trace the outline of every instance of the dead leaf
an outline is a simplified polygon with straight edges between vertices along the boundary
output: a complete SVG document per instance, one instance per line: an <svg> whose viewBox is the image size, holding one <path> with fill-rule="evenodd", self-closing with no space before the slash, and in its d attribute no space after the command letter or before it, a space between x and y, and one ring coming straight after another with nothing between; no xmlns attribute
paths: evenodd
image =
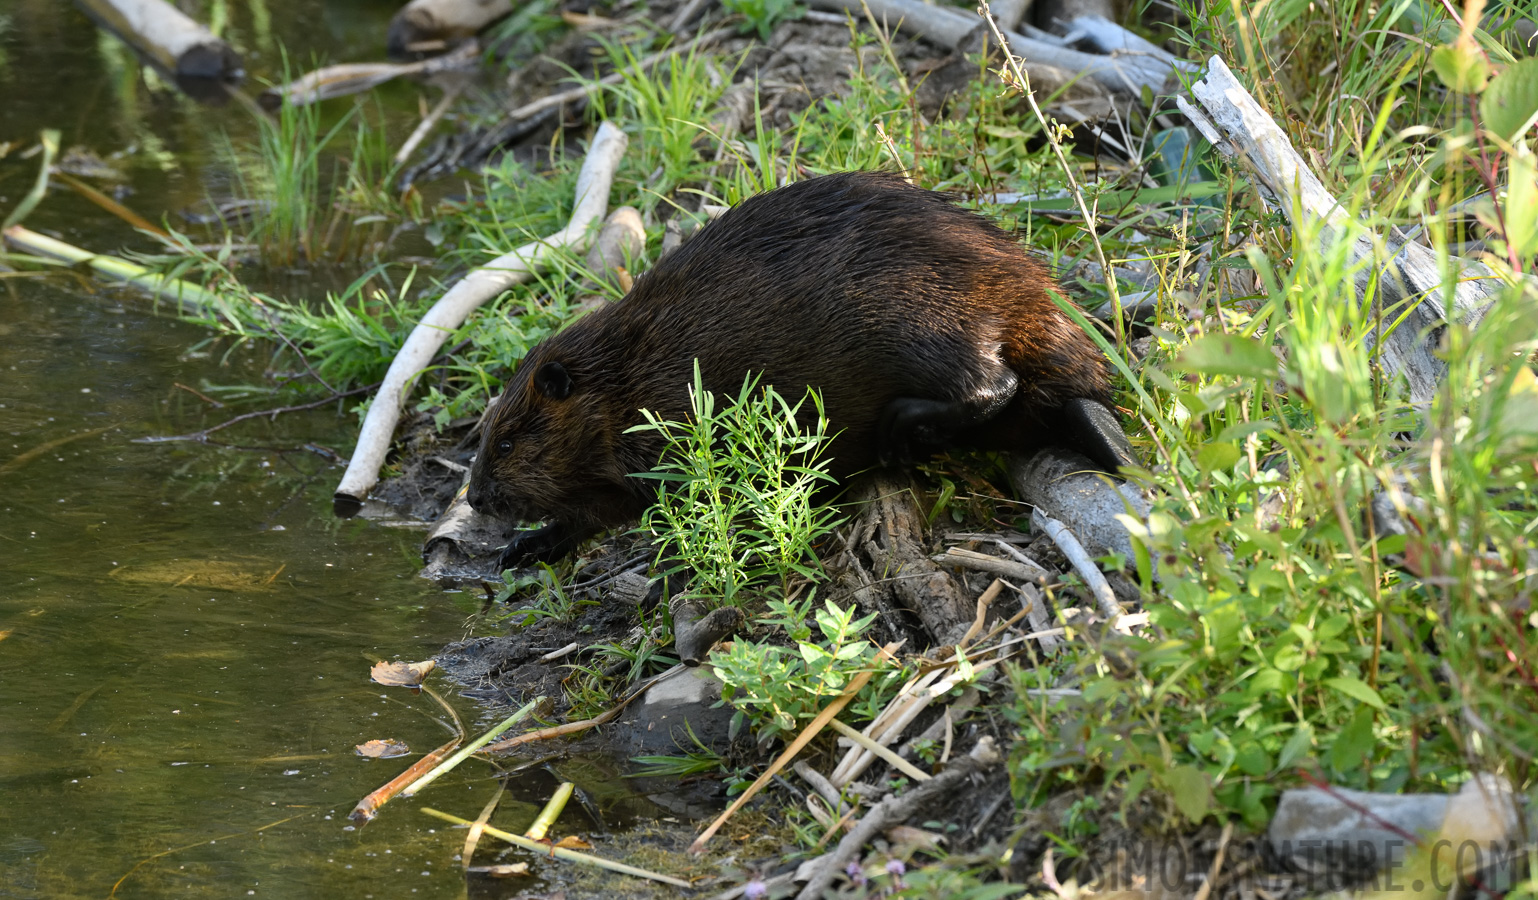
<svg viewBox="0 0 1538 900"><path fill-rule="evenodd" d="M435 661L430 659L422 662L411 663L402 661L390 662L379 662L371 668L370 678L381 685L418 687L425 678L436 666Z"/></svg>
<svg viewBox="0 0 1538 900"><path fill-rule="evenodd" d="M893 856L904 856L916 849L930 851L938 849L945 838L941 834L915 827L904 825L899 825L886 830L886 837L893 846Z"/></svg>
<svg viewBox="0 0 1538 900"><path fill-rule="evenodd" d="M375 739L355 746L355 752L360 756L368 758L387 759L406 755L410 753L410 747L404 742L392 739Z"/></svg>
<svg viewBox="0 0 1538 900"><path fill-rule="evenodd" d="M527 876L529 872L528 863L523 862L518 863L493 865L485 866L472 866L468 868L468 872L485 875L495 878L506 878L518 876Z"/></svg>
<svg viewBox="0 0 1538 900"><path fill-rule="evenodd" d="M574 835L569 835L552 845L554 848L576 850L589 850L593 849L593 845Z"/></svg>

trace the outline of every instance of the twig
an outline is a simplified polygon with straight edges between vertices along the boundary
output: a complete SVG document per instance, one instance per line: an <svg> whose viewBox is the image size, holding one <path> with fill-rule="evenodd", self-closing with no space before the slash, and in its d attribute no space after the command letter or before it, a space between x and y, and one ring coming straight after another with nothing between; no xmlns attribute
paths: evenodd
<svg viewBox="0 0 1538 900"><path fill-rule="evenodd" d="M161 277L145 267L108 255L96 254L53 238L29 230L18 224L0 230L0 237L28 253L45 258L59 260L74 265L84 264L105 279L124 283L162 299L175 303L183 314L213 316L219 305L219 297L211 291L179 279Z"/></svg>
<svg viewBox="0 0 1538 900"><path fill-rule="evenodd" d="M532 840L540 841L545 839L551 827L564 810L574 791L575 785L571 782L562 782L557 788L538 815L525 832L524 836Z"/></svg>
<svg viewBox="0 0 1538 900"><path fill-rule="evenodd" d="M499 779L496 792L469 828L461 854L462 868L467 871L472 864L473 854L478 844L479 839L505 791L505 786Z"/></svg>
<svg viewBox="0 0 1538 900"><path fill-rule="evenodd" d="M625 73L621 70L596 81L588 82L578 86L531 102L508 113L502 120L515 122L528 119L572 101L582 99L606 86L621 83ZM720 28L685 43L653 54L639 61L632 68L644 71L666 58L690 51L736 33L734 28Z"/></svg>
<svg viewBox="0 0 1538 900"><path fill-rule="evenodd" d="M1211 894L1212 889L1222 868L1226 850L1232 835L1233 827L1232 821L1225 821L1214 860L1213 860L1206 878L1194 896L1193 900L1208 900Z"/></svg>
<svg viewBox="0 0 1538 900"><path fill-rule="evenodd" d="M485 748L488 753L499 753L520 745L579 732L604 724L615 718L635 699L656 683L683 670L684 666L676 665L645 681L613 707L599 715L588 719L524 733L489 745Z"/></svg>
<svg viewBox="0 0 1538 900"><path fill-rule="evenodd" d="M223 408L225 404L212 398L201 392L193 388L178 382L173 382L173 387L187 392L192 394L215 408Z"/></svg>
<svg viewBox="0 0 1538 900"><path fill-rule="evenodd" d="M12 458L0 465L0 476L20 468L35 459L40 457L46 453L68 443L92 437L119 428L120 424L117 423L70 435L43 443Z"/></svg>
<svg viewBox="0 0 1538 900"><path fill-rule="evenodd" d="M829 726L904 774L920 782L928 781L933 777L919 769L895 753L888 747L881 744L841 721L834 719L829 722Z"/></svg>
<svg viewBox="0 0 1538 900"><path fill-rule="evenodd" d="M664 883L677 887L691 887L691 882L603 858L536 841L486 825L483 829L485 833L522 848L544 855ZM423 807L421 812L455 824L468 826L474 824L468 820L431 808Z"/></svg>
<svg viewBox="0 0 1538 900"><path fill-rule="evenodd" d="M1005 577L1039 586L1045 586L1049 577L1045 569L1012 560L1005 560L987 554L951 546L945 553L929 557L932 561L942 565L954 566Z"/></svg>
<svg viewBox="0 0 1538 900"><path fill-rule="evenodd" d="M405 400L408 385L428 365L444 342L475 309L514 285L530 279L561 249L581 246L588 238L589 226L605 215L615 171L629 139L612 121L600 124L578 177L572 218L566 227L544 239L531 242L470 273L454 285L422 318L393 360L361 428L355 452L335 492L339 513L355 512L376 482Z"/></svg>
<svg viewBox="0 0 1538 900"><path fill-rule="evenodd" d="M313 409L328 405L339 400L369 392L380 385L376 383L336 393L323 399L303 404L268 409L241 414L230 419L197 432L180 435L166 436L149 436L132 439L133 443L192 442L207 442L209 436L214 432L246 420L267 417L274 418L280 414Z"/></svg>
<svg viewBox="0 0 1538 900"><path fill-rule="evenodd" d="M1063 523L1045 514L1039 509L1034 509L1031 523L1050 537L1081 576L1093 596L1102 615L1111 621L1113 628L1117 626L1124 613L1104 575L1100 571L1079 541Z"/></svg>
<svg viewBox="0 0 1538 900"><path fill-rule="evenodd" d="M986 621L987 613L991 604L998 596L1005 584L1002 580L996 578L978 598L977 603L976 615L972 624L958 645L958 650L965 649L982 629Z"/></svg>
<svg viewBox="0 0 1538 900"><path fill-rule="evenodd" d="M889 797L871 809L840 842L836 849L821 858L814 872L798 895L796 900L820 900L838 872L854 857L867 842L891 826L904 822L918 811L924 804L953 790L973 775L998 765L1000 757L990 737L983 737L970 755L958 759L939 775L897 797Z"/></svg>
<svg viewBox="0 0 1538 900"><path fill-rule="evenodd" d="M398 794L408 785L413 783L422 775L429 771L458 747L462 739L456 737L428 753L385 785L377 789L358 802L354 809L349 815L349 819L360 826L365 825L377 815L378 809Z"/></svg>
<svg viewBox="0 0 1538 900"><path fill-rule="evenodd" d="M420 777L403 792L404 796L410 797L422 790L438 778L450 771L470 756L492 742L496 736L526 718L545 698L537 697L526 704L505 720L461 749L440 765Z"/></svg>
<svg viewBox="0 0 1538 900"><path fill-rule="evenodd" d="M689 848L691 853L701 853L705 845L715 833L814 738L859 692L874 674L875 669L867 669L857 674L850 682L846 691L826 706L756 780L719 816L696 838ZM882 648L876 659L877 664L891 659L892 655L901 645L895 641Z"/></svg>
<svg viewBox="0 0 1538 900"><path fill-rule="evenodd" d="M440 100L411 133L394 156L393 163L397 166L403 165L464 90L469 84L468 80L461 80L447 89Z"/></svg>

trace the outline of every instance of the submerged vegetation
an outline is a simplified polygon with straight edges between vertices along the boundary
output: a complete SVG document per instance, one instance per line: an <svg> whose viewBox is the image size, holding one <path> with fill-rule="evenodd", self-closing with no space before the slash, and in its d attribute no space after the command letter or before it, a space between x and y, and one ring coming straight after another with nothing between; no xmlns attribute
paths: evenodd
<svg viewBox="0 0 1538 900"><path fill-rule="evenodd" d="M1144 294L1140 317L1108 324L1085 318L1119 374L1118 401L1146 468L1132 475L1153 496L1153 514L1134 524L1136 558L1111 562L1134 573L1149 627L1135 636L1069 627L1065 653L1014 662L984 702L1010 724L1009 783L1021 808L1080 792L1101 815L1183 826L1233 818L1263 829L1282 790L1313 779L1369 790L1448 792L1477 772L1500 772L1530 798L1538 783L1538 390L1533 357L1538 348L1538 168L1533 150L1538 63L1517 58L1513 15L1435 3L1185 3L1173 22L1148 26L1197 61L1220 55L1289 136L1348 214L1336 223L1293 226L1239 164L1221 156L1192 130L1142 115L1115 132L1135 162L1090 154L1102 131L1042 120L1001 77L1001 59L969 56L977 75L935 107L920 109L921 75L900 61L895 38L849 20L849 76L836 93L768 112L755 82L742 132L725 135L716 124L744 55L693 50L643 70L633 45L611 41L604 53L621 78L597 90L587 116L621 123L634 139L618 179L617 201L638 207L648 226L637 273L660 256L668 222L697 228L704 204L727 204L793 180L845 169L896 168L993 216L1054 261L1078 306L1091 311L1114 299L1096 259L1106 257L1119 295ZM418 192L396 195L385 143L360 109L333 117L285 107L250 146L231 149L251 218L215 228L216 249L173 234L164 271L200 280L222 298L204 322L233 338L274 338L278 356L332 393L374 383L451 272L479 264L564 224L580 161L559 131L537 163L511 152L476 176L470 195L426 206ZM820 562L845 511L826 506L820 458L832 447L815 393L796 402L749 381L732 404L695 388L692 422L648 422L674 439L657 472L662 498L645 520L667 568L693 572L692 592L753 612L760 629L711 658L731 700L758 739L789 738L877 658L868 613L826 591ZM533 344L620 289L565 251L546 274L508 291L457 329L413 396L440 428L479 413ZM1437 345L1444 374L1432 397L1415 399L1381 362L1385 331L1398 325L1374 304L1383 275L1352 247L1363 236L1391 254L1390 233L1433 249L1449 294L1463 276L1459 257L1479 258L1500 284L1481 320L1448 322ZM239 243L267 267L361 258L369 270L324 303L282 298L246 288ZM605 709L617 670L629 681L662 668L650 636L575 674L573 709ZM508 584L502 596L541 591L523 621L571 618L580 606L551 569ZM997 519L1011 517L993 460L973 460L970 482ZM774 0L730 4L762 38L796 11ZM405 233L428 242L441 264L417 271L390 259ZM976 861L957 858L954 868L907 878L909 887L963 876ZM717 766L709 751L701 762L649 765L677 776ZM530 42L555 30L546 12L528 12ZM1089 230L1066 191L1074 182L1096 221ZM879 709L871 687L856 707L867 719ZM1052 142L1066 141L1067 169L1054 156ZM351 151L331 150L351 128Z"/></svg>

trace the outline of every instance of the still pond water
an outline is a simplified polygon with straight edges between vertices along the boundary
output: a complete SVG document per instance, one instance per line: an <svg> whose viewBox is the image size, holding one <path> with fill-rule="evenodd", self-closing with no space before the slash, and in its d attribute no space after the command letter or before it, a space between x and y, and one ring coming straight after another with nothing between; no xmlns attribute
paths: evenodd
<svg viewBox="0 0 1538 900"><path fill-rule="evenodd" d="M364 761L353 754L355 743L397 737L421 752L445 741L442 714L429 698L369 684L366 671L374 659L424 659L472 627L473 601L440 592L416 577L420 533L331 517L329 496L341 471L306 443L350 452L354 420L329 409L219 435L236 446L134 443L133 438L191 432L244 410L277 404L268 397L217 410L186 389L263 383L269 350L204 343L208 333L158 315L139 297L63 275L0 278L0 897L459 897L467 891L455 857L464 835L419 813L417 801L395 801L367 829L349 830L346 815L358 799L396 774L408 760ZM248 131L238 108L210 109L145 83L124 48L61 0L0 0L0 139L25 148L45 126L63 131L62 145L118 158L132 208L154 220L206 196L220 133ZM181 5L222 19L254 75L272 77L282 46L292 59L340 61L379 59L391 2L207 1ZM148 247L126 227L68 191L54 190L27 223L89 248ZM496 790L492 770L472 761L421 801L472 818ZM549 772L521 779L495 821L520 830L556 779ZM9 211L35 177L37 161L0 158L0 216ZM396 142L412 127L417 88L404 85L385 101L399 109ZM490 723L461 698L452 698L474 731ZM475 887L473 895L507 896L517 889Z"/></svg>

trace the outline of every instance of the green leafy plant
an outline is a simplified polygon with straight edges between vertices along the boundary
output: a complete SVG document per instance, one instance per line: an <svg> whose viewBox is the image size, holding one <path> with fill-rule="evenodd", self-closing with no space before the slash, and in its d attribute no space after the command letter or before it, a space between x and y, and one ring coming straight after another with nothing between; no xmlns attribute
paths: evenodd
<svg viewBox="0 0 1538 900"><path fill-rule="evenodd" d="M775 27L782 22L800 18L806 10L792 0L723 0L723 6L729 11L744 17L743 31L756 31L760 40L768 42Z"/></svg>
<svg viewBox="0 0 1538 900"><path fill-rule="evenodd" d="M843 692L854 675L877 666L879 649L862 635L874 620L875 613L856 619L854 607L843 608L828 600L814 615L817 636L806 622L814 601L810 594L803 600L771 600L767 623L780 626L794 644L789 647L774 643L736 640L728 650L712 652L710 661L723 684L722 699L736 708L736 720L749 722L763 741L793 731L816 715L829 699ZM895 678L896 668L866 685L866 696L877 694Z"/></svg>
<svg viewBox="0 0 1538 900"><path fill-rule="evenodd" d="M535 572L520 575L511 570L503 573L504 584L495 597L498 602L507 602L533 592L535 596L527 605L511 610L507 617L517 619L517 627L525 627L541 619L552 619L556 621L572 621L581 607L596 605L597 601L576 599L564 589L559 578L548 564L541 563Z"/></svg>
<svg viewBox="0 0 1538 900"><path fill-rule="evenodd" d="M643 409L646 423L632 430L662 432L669 442L656 471L642 476L660 481L659 499L643 517L643 526L660 541L663 556L694 575L692 591L725 604L739 604L743 587L762 579L776 580L784 593L794 577L815 579L820 575L811 553L813 544L837 525L840 516L834 508L817 503L817 491L833 483L823 456L831 439L819 396L812 391L793 405L769 385L759 391L757 376L747 377L736 399L718 410L715 394L705 390L697 361L690 395L693 414L688 422L665 421Z"/></svg>

